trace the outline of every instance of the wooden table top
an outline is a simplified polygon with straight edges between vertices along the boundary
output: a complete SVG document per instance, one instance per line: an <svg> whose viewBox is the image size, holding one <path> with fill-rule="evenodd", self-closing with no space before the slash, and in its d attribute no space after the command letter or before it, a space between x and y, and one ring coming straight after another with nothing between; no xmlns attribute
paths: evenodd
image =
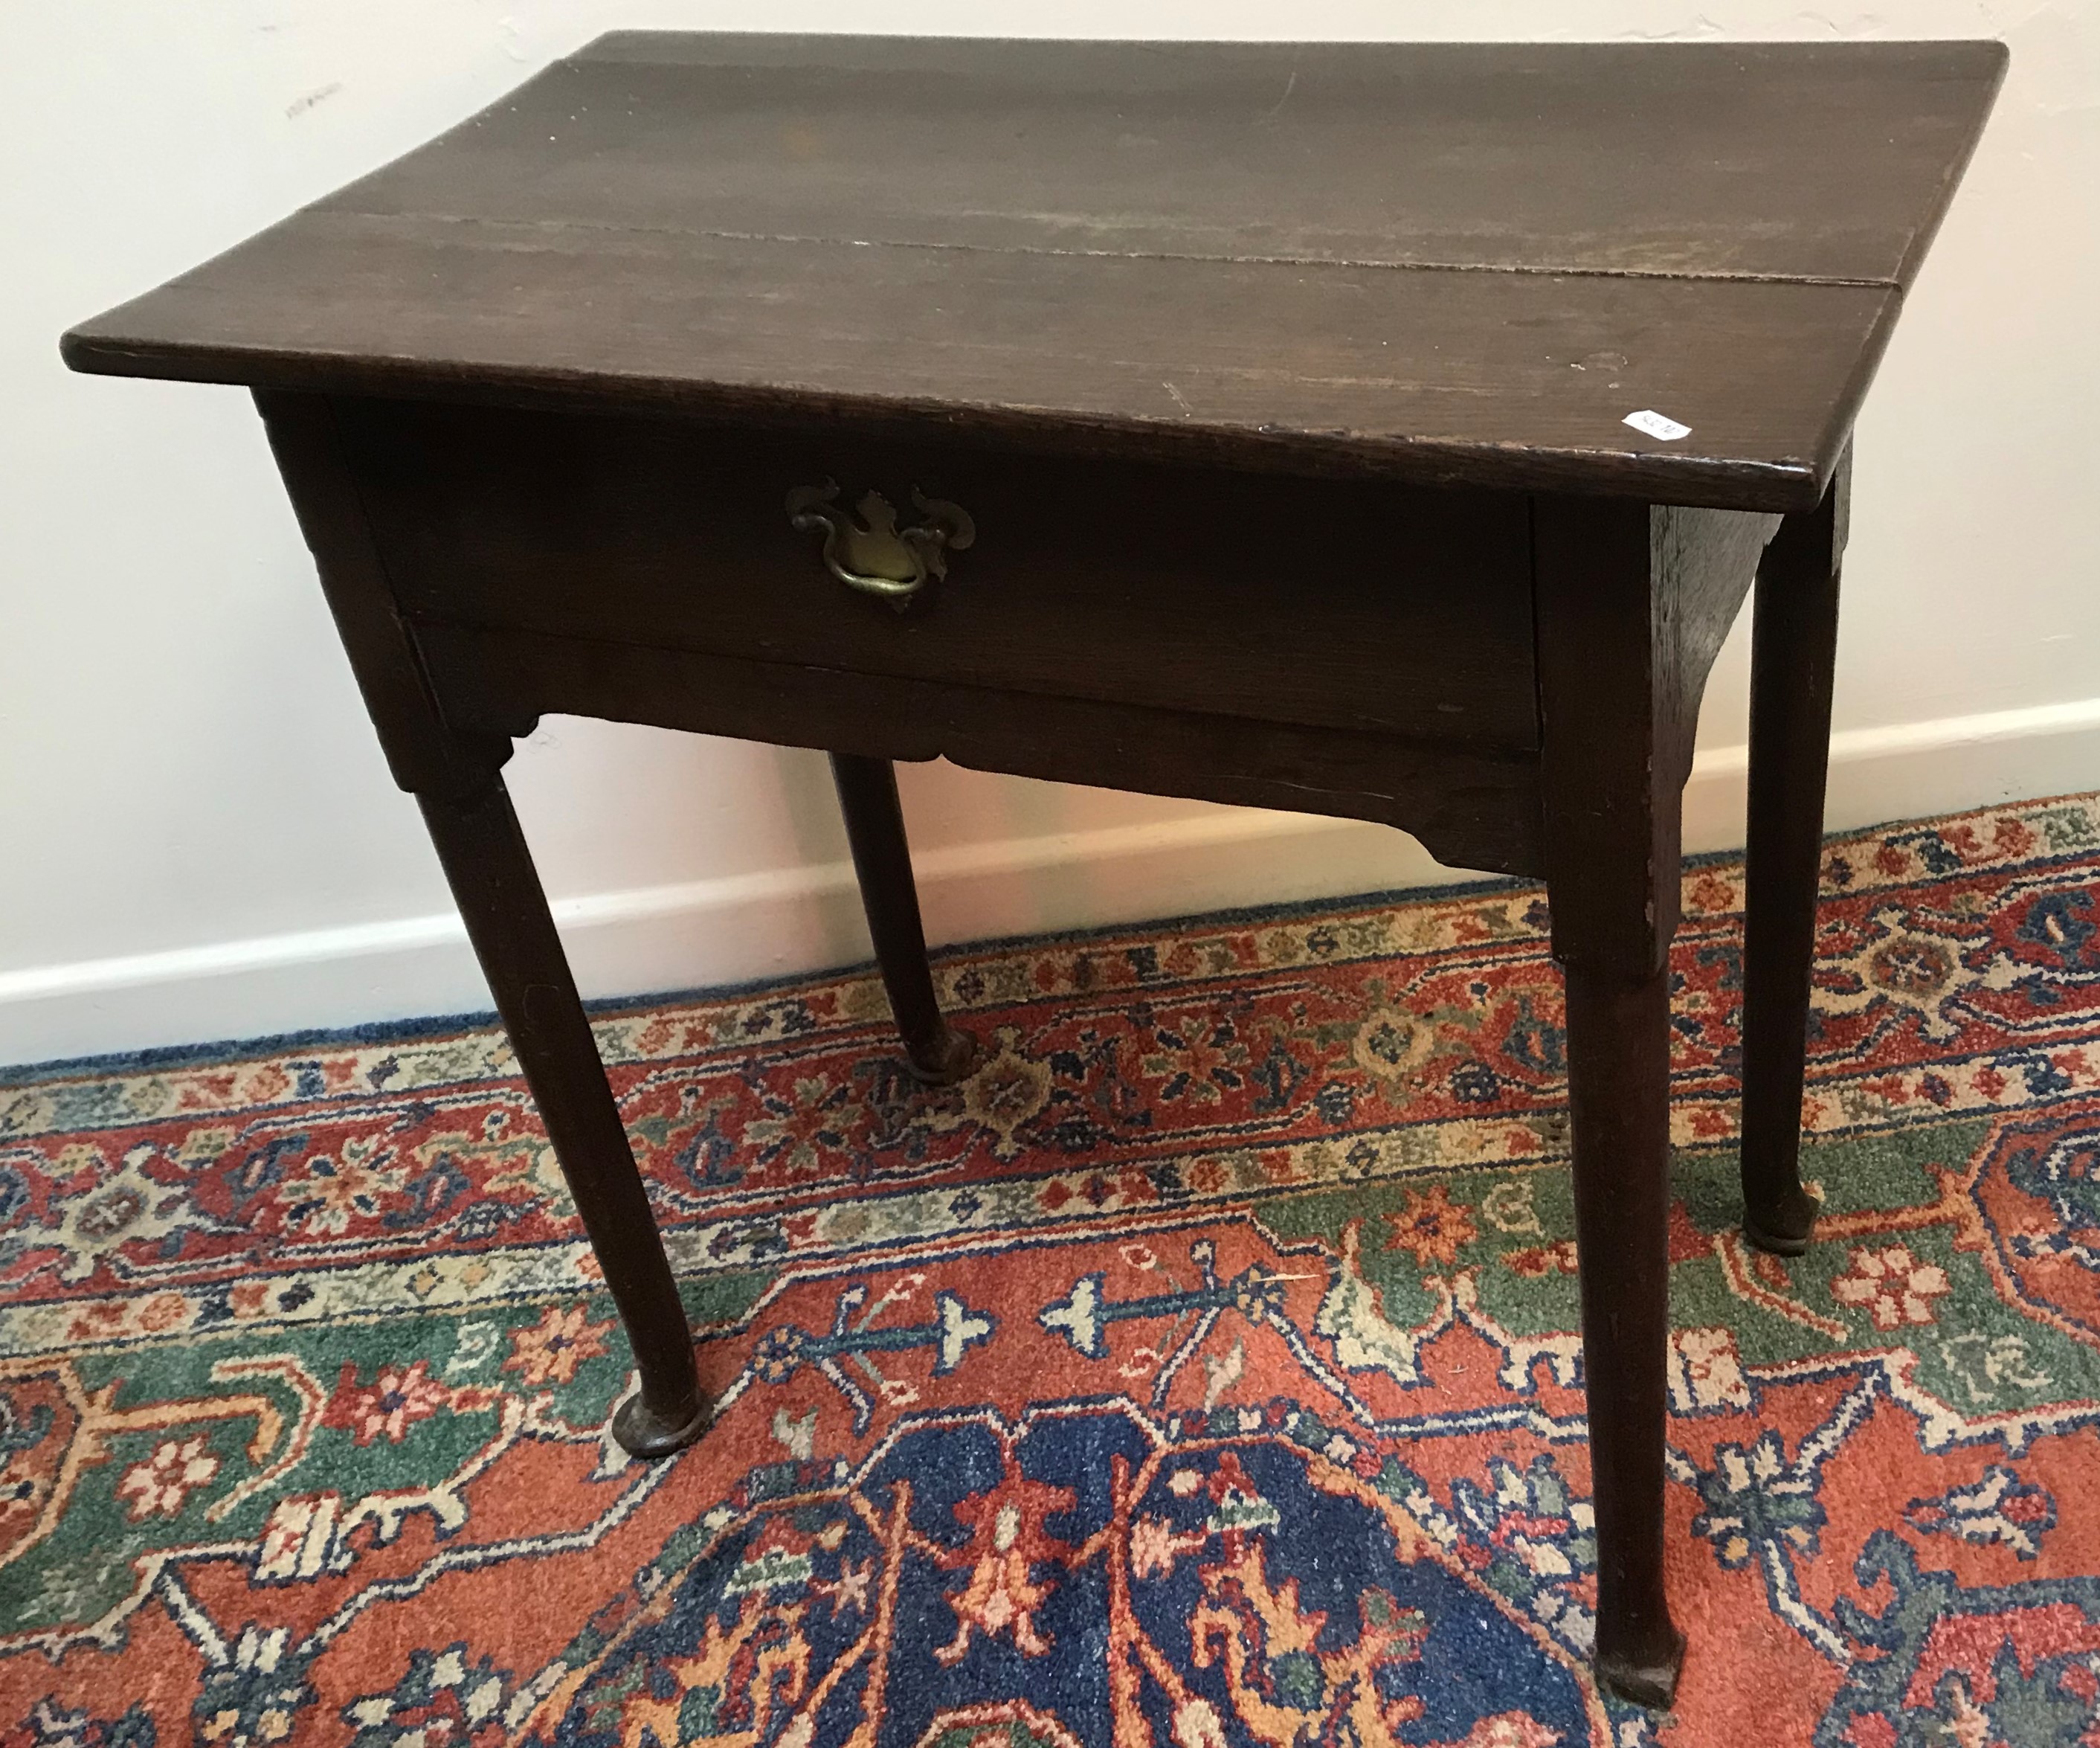
<svg viewBox="0 0 2100 1748"><path fill-rule="evenodd" d="M1815 503L2004 73L1995 42L1712 45L1222 45L617 33L601 38L436 141L64 338L67 361L90 371L360 394L435 395L778 419L834 413L1088 451L1785 510ZM1672 441L1621 422L1643 410L1691 428Z"/></svg>

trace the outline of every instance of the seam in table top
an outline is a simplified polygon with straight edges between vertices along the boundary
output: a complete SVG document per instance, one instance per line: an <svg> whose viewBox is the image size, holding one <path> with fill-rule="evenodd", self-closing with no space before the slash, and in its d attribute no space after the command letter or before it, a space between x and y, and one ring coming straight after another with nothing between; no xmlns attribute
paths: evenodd
<svg viewBox="0 0 2100 1748"><path fill-rule="evenodd" d="M1401 262L1359 257L1076 247L814 235L571 218L536 220L412 210L381 212L324 203L303 210L296 218L349 218L530 232L602 232L793 246L897 249L1018 257L1086 258L1379 271L1499 274L1518 276L1782 285L1903 292L1901 280L1886 277L1423 260Z"/></svg>

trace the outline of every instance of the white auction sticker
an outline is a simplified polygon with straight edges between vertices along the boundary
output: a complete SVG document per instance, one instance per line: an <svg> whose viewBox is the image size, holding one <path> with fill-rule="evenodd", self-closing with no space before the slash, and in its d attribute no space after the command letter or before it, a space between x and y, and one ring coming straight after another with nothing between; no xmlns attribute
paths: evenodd
<svg viewBox="0 0 2100 1748"><path fill-rule="evenodd" d="M1672 441L1680 439L1690 435L1691 428L1652 409L1644 409L1627 414L1622 422L1626 425L1661 440Z"/></svg>

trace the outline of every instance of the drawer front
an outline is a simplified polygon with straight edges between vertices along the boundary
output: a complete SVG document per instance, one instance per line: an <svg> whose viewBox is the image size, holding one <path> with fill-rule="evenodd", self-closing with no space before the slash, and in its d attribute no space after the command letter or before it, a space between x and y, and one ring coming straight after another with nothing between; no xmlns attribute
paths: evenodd
<svg viewBox="0 0 2100 1748"><path fill-rule="evenodd" d="M361 400L338 404L347 449L389 576L406 611L418 618L885 675L1528 751L1538 745L1526 512L1522 501L1485 493L1075 459L832 431L735 430L686 422ZM908 541L855 540L867 492L880 493ZM831 483L835 495L790 517L790 493ZM840 580L827 558L842 569L889 581L888 595ZM900 602L893 589L917 568L926 580Z"/></svg>

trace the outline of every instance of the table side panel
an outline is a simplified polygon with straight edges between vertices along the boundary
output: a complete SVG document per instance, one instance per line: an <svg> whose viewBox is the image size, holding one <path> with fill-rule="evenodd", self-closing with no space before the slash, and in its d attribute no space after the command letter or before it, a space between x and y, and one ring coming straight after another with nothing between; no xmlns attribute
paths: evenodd
<svg viewBox="0 0 2100 1748"><path fill-rule="evenodd" d="M396 598L412 617L1000 690L1344 730L1514 753L1538 746L1527 505L1516 496L985 452L966 445L893 442L832 427L789 434L664 420L592 417L408 403L340 402L338 410L351 466ZM790 526L788 491L829 479L849 505L872 488L911 523L913 489L960 504L976 522L976 540L904 610L854 591L825 569L818 536Z"/></svg>

